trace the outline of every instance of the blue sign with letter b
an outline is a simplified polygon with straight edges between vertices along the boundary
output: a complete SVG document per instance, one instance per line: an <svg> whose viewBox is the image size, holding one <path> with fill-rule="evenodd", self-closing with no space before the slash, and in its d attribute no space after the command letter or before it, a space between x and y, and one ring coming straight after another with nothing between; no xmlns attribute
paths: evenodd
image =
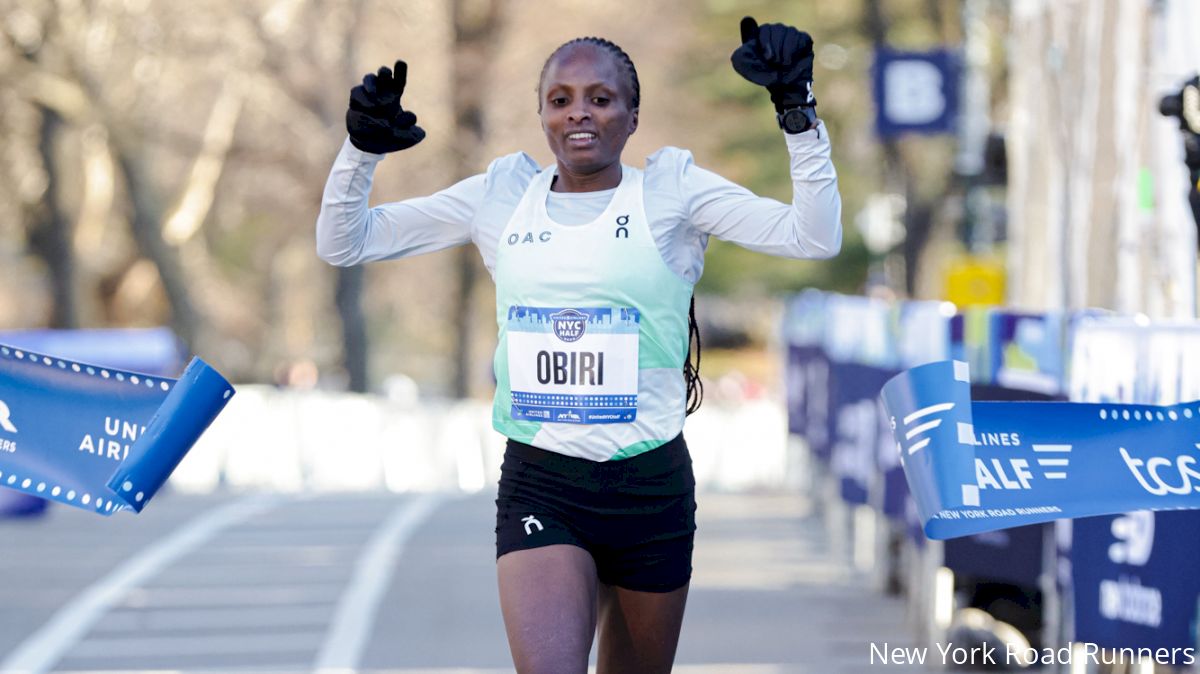
<svg viewBox="0 0 1200 674"><path fill-rule="evenodd" d="M956 122L958 99L959 60L956 53L943 49L920 52L902 52L884 48L877 51L873 68L873 89L876 106L876 131L880 138L892 138L907 132L933 134L953 132Z"/></svg>

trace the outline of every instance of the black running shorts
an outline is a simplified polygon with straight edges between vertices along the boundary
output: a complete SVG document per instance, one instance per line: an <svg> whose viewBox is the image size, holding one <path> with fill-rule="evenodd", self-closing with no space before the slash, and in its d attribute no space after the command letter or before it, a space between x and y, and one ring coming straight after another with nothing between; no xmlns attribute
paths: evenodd
<svg viewBox="0 0 1200 674"><path fill-rule="evenodd" d="M507 443L498 489L496 536L498 558L509 552L557 544L575 545L592 553L601 582L637 591L670 592L690 582L695 520L695 483L689 451L681 435L661 446L628 459L600 462L562 455L511 440Z"/></svg>

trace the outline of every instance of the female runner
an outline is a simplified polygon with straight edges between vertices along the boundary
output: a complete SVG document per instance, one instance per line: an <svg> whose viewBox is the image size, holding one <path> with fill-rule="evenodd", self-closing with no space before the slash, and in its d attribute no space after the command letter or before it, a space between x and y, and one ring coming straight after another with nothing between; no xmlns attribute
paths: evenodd
<svg viewBox="0 0 1200 674"><path fill-rule="evenodd" d="M429 196L367 207L374 167L386 154L413 146L426 135L400 103L408 71L404 61L369 75L351 93L345 142L328 178L317 226L317 252L329 263L343 266L411 256L474 242L495 282L499 343L495 355L494 428L508 438L498 489L496 535L500 603L514 663L521 674L585 673L594 634L599 633L598 673L611 674L670 672L673 663L688 591L695 524L694 477L682 433L685 417L699 404L699 346L692 300L710 235L759 252L795 258L829 258L841 246L840 199L827 133L813 110L811 37L790 25L759 25L747 16L732 61L737 73L769 90L790 156L793 197L791 205L762 197L694 164L690 152L667 146L646 159L644 170L621 164L622 149L638 126L640 88L634 64L622 48L594 36L570 40L552 53L544 65L537 92L539 117L556 163L543 168L524 152L497 158L486 171Z"/></svg>

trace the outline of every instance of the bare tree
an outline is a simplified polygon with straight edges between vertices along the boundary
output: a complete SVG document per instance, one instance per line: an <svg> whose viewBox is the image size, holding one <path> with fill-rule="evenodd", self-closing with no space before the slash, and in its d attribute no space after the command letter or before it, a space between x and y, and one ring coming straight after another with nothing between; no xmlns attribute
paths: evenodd
<svg viewBox="0 0 1200 674"><path fill-rule="evenodd" d="M898 140L889 138L880 140L884 156L885 182L897 184L906 199L903 220L906 235L901 247L904 263L904 291L912 297L917 289L921 257L930 238L933 222L933 204L918 191L913 169L902 150ZM881 0L867 0L865 6L864 31L870 38L875 49L887 46L888 23ZM926 3L927 17L933 22L935 31L940 32L944 23L940 4L931 0Z"/></svg>
<svg viewBox="0 0 1200 674"><path fill-rule="evenodd" d="M71 222L63 202L63 134L65 125L62 115L52 107L35 101L32 106L38 120L36 155L40 162L44 183L36 200L24 201L22 211L27 242L30 251L41 260L47 272L51 295L48 325L55 328L72 328L78 326L78 306L75 288L75 257L71 242ZM42 66L45 50L44 33L30 12L22 28L20 19L9 23L6 41L25 69Z"/></svg>
<svg viewBox="0 0 1200 674"><path fill-rule="evenodd" d="M49 327L66 329L78 327L78 305L75 287L75 272L76 258L71 241L71 223L65 211L60 192L62 171L59 147L62 140L63 119L56 111L43 105L37 105L41 122L38 138L38 153L42 161L46 177L45 193L41 199L27 208L27 232L29 249L45 263L50 282L52 303L48 323Z"/></svg>
<svg viewBox="0 0 1200 674"><path fill-rule="evenodd" d="M67 327L78 325L74 286L76 258L71 241L68 208L58 196L61 171L53 146L65 125L80 128L95 124L103 128L109 154L122 182L129 206L129 232L138 253L106 273L115 280L135 269L138 257L151 261L169 308L171 327L193 349L206 321L193 299L192 285L182 265L177 247L164 238L163 228L171 212L170 188L156 168L154 153L164 141L175 153L191 152L197 143L191 138L164 137L151 114L149 120L145 109L154 109L154 86L139 87L128 76L118 84L119 69L96 66L97 53L104 55L99 61L138 61L143 56L112 37L122 28L137 27L158 47L167 41L167 16L123 14L118 7L67 2L44 2L24 6L20 20L9 22L10 44L24 47L12 50L17 62L13 70L17 89L42 111L41 153L49 184L41 210L43 214L30 230L31 248L47 261L57 302L52 324ZM207 157L219 176L222 157ZM193 181L184 181L181 194L193 189ZM202 222L206 209L194 214ZM119 280L108 285L119 289Z"/></svg>
<svg viewBox="0 0 1200 674"><path fill-rule="evenodd" d="M351 0L347 2L328 1L311 3L286 18L272 21L249 8L243 18L253 30L264 49L262 67L264 73L271 73L272 84L286 97L288 108L310 117L326 133L319 141L330 147L344 134L345 83L354 81L358 75L357 34L361 31L366 7L365 0ZM364 393L368 388L368 360L369 346L362 304L365 271L360 266L335 268L335 304L341 324L342 364L348 378L348 389ZM314 35L321 31L335 31L344 47L333 61L322 59L319 50L311 49L305 40L297 40L296 35ZM314 213L319 204L319 192L310 203ZM317 183L320 177L309 173L306 182ZM278 3L268 10L285 11L283 3Z"/></svg>
<svg viewBox="0 0 1200 674"><path fill-rule="evenodd" d="M484 109L490 78L489 64L493 61L503 23L504 0L453 0L451 6L454 36L453 59L453 102L455 114L455 174L459 180L479 171L481 159L480 148L486 147L486 131ZM462 247L457 252L457 294L454 309L454 368L452 391L458 398L470 395L470 368L473 361L470 347L473 331L473 296L480 277L481 263L477 252L471 247Z"/></svg>

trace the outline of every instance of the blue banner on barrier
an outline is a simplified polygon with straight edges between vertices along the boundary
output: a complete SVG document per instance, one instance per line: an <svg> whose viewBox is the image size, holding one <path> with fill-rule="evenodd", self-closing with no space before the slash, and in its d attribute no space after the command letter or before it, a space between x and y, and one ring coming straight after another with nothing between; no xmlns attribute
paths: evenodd
<svg viewBox="0 0 1200 674"><path fill-rule="evenodd" d="M941 539L1053 520L1148 509L1200 509L1200 464L1197 460L1200 435L1200 403L1160 406L1150 405L1043 402L971 402L967 364L947 360L908 370L887 383L882 391L906 475L928 537Z"/></svg>
<svg viewBox="0 0 1200 674"><path fill-rule="evenodd" d="M107 515L126 508L140 512L234 393L229 383L203 361L195 357L178 380L92 365L0 344L0 486Z"/></svg>
<svg viewBox="0 0 1200 674"><path fill-rule="evenodd" d="M887 419L879 404L879 394L885 382L895 375L895 371L851 363L833 363L830 370L832 382L830 408L833 432L832 451L830 462L832 472L840 481L841 496L847 503L868 504L872 481L879 471L880 444L886 453L894 456L894 447Z"/></svg>
<svg viewBox="0 0 1200 674"><path fill-rule="evenodd" d="M1196 535L1200 522L1200 512L1140 512L1083 519L1072 522L1071 559L1086 560L1072 564L1075 613L1075 639L1110 648L1188 649L1196 647L1197 601L1200 596L1200 575L1193 572L1194 562L1200 555L1200 538Z"/></svg>
<svg viewBox="0 0 1200 674"><path fill-rule="evenodd" d="M786 388L789 432L806 438L815 452L826 445L828 406L829 365L820 346L790 345L788 349L787 382ZM813 433L818 427L822 430L819 437L814 437Z"/></svg>
<svg viewBox="0 0 1200 674"><path fill-rule="evenodd" d="M1009 583L1029 587L1037 587L1043 568L1043 561L1046 525L1029 525L1002 530L986 532L945 541L943 564L958 574L968 575L980 580Z"/></svg>
<svg viewBox="0 0 1200 674"><path fill-rule="evenodd" d="M990 359L995 368L994 383L1002 387L1052 395L1062 393L1064 386L1063 330L1065 322L1062 314L1052 313L1047 314L1000 311L991 316Z"/></svg>

